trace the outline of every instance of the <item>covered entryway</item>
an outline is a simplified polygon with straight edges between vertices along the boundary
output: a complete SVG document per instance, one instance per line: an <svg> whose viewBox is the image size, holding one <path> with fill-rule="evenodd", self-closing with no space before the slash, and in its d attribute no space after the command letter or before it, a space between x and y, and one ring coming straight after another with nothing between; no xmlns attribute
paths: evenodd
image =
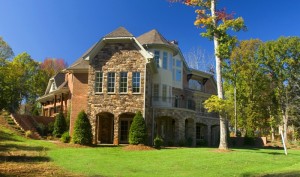
<svg viewBox="0 0 300 177"><path fill-rule="evenodd" d="M196 145L201 146L209 145L208 144L208 126L206 124L198 123L196 125Z"/></svg>
<svg viewBox="0 0 300 177"><path fill-rule="evenodd" d="M156 121L156 131L158 136L162 138L167 145L174 145L177 141L175 131L176 122L174 118L166 116L160 116L162 117L158 117Z"/></svg>
<svg viewBox="0 0 300 177"><path fill-rule="evenodd" d="M102 144L111 144L113 143L114 129L114 116L112 113L106 112L105 113L101 113L97 115L97 124L96 133L97 143Z"/></svg>
<svg viewBox="0 0 300 177"><path fill-rule="evenodd" d="M220 141L220 126L218 125L212 125L211 128L211 145L214 146L218 146Z"/></svg>
<svg viewBox="0 0 300 177"><path fill-rule="evenodd" d="M123 144L128 144L129 142L129 132L131 124L132 124L133 118L136 115L133 113L123 113L119 115L119 142Z"/></svg>

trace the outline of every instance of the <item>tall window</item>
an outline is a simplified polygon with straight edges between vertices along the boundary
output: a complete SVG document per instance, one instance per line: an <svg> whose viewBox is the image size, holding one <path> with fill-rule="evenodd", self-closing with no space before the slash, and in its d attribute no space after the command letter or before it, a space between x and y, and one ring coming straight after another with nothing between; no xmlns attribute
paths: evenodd
<svg viewBox="0 0 300 177"><path fill-rule="evenodd" d="M96 71L95 76L95 93L100 93L104 91L102 91L103 85L103 73L98 71Z"/></svg>
<svg viewBox="0 0 300 177"><path fill-rule="evenodd" d="M120 93L127 93L127 72L121 72L120 75L119 90Z"/></svg>
<svg viewBox="0 0 300 177"><path fill-rule="evenodd" d="M132 85L133 93L140 93L140 72L133 72L132 79Z"/></svg>
<svg viewBox="0 0 300 177"><path fill-rule="evenodd" d="M115 91L115 73L113 72L109 72L107 78L107 91L110 93L114 93Z"/></svg>
<svg viewBox="0 0 300 177"><path fill-rule="evenodd" d="M159 84L154 84L153 87L153 93L154 101L158 101L159 97Z"/></svg>
<svg viewBox="0 0 300 177"><path fill-rule="evenodd" d="M180 60L176 59L175 61L173 59L173 63L174 62L177 62L172 64L174 64L173 71L173 80L177 81L181 81L182 79L182 62Z"/></svg>
<svg viewBox="0 0 300 177"><path fill-rule="evenodd" d="M162 90L162 101L166 101L167 97L167 85L163 85Z"/></svg>
<svg viewBox="0 0 300 177"><path fill-rule="evenodd" d="M172 71L173 67L173 62L172 53L170 53L169 58L169 70Z"/></svg>
<svg viewBox="0 0 300 177"><path fill-rule="evenodd" d="M155 50L154 53L154 58L158 68L159 68L159 61L160 55L160 51Z"/></svg>
<svg viewBox="0 0 300 177"><path fill-rule="evenodd" d="M167 71L168 65L168 53L167 52L163 52L163 69L166 69Z"/></svg>

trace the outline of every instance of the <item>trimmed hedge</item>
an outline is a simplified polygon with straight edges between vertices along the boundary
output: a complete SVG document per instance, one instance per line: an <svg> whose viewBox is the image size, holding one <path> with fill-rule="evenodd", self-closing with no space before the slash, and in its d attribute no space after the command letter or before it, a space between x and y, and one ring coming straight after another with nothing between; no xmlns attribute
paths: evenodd
<svg viewBox="0 0 300 177"><path fill-rule="evenodd" d="M133 121L130 128L129 137L129 143L134 145L141 144L145 144L146 138L147 135L145 122L140 111L138 111L133 119Z"/></svg>
<svg viewBox="0 0 300 177"><path fill-rule="evenodd" d="M72 139L72 142L76 144L88 145L92 144L92 138L93 138L91 125L87 115L84 111L81 111L78 115L77 119L75 123L74 131Z"/></svg>
<svg viewBox="0 0 300 177"><path fill-rule="evenodd" d="M61 113L59 113L56 117L54 124L53 136L58 137L60 138L61 136L67 129L66 121L63 114Z"/></svg>

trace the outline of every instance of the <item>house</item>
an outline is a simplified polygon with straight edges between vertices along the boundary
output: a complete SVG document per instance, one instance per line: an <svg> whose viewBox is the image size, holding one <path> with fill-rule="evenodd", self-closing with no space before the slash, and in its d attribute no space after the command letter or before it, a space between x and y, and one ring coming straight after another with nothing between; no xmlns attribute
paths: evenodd
<svg viewBox="0 0 300 177"><path fill-rule="evenodd" d="M45 95L37 99L42 104L43 116L54 116L57 112L70 113L70 134L72 135L78 113L82 110L86 110L92 126L94 144L102 143L107 144L119 144L128 143L129 129L136 111L141 111L146 122L148 135L148 142L152 143L154 138L158 135L162 137L167 144L171 145L188 140L196 146L196 142L205 142L209 145L217 145L219 138L219 119L217 114L207 113L203 106L203 102L213 94L217 94L216 83L212 74L189 68L176 41L168 41L156 30L152 30L136 38L124 28L120 27L102 38L68 68L50 79Z"/></svg>

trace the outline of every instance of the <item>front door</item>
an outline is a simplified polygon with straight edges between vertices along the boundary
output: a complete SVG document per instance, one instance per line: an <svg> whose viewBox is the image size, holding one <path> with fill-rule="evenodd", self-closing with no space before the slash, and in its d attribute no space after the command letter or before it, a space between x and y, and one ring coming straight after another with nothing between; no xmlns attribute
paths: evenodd
<svg viewBox="0 0 300 177"><path fill-rule="evenodd" d="M99 132L98 141L100 141L100 143L108 144L112 144L113 142L113 118L109 117L100 117L99 120Z"/></svg>

